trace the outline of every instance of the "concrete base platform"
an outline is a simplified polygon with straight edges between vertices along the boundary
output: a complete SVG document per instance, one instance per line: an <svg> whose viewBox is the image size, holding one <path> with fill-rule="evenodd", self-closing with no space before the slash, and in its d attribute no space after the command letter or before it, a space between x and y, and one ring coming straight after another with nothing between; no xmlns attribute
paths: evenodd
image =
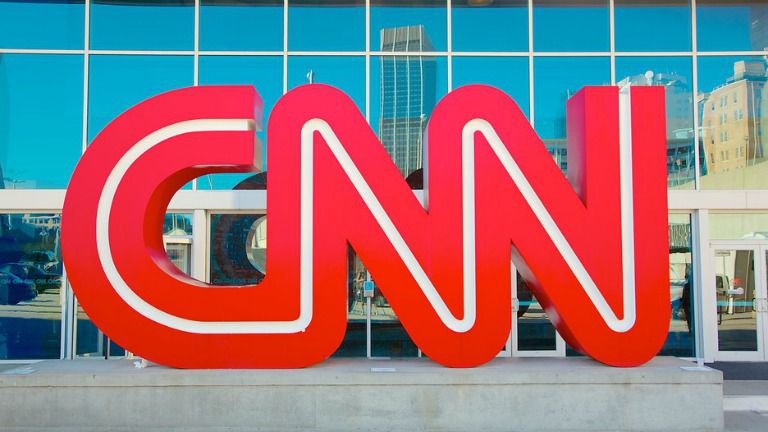
<svg viewBox="0 0 768 432"><path fill-rule="evenodd" d="M303 430L338 431L720 431L723 427L722 373L711 369L691 370L691 363L671 358L657 358L644 367L631 369L611 368L583 358L499 359L476 369L446 369L427 360L396 360L332 359L317 366L299 370L177 370L153 365L137 370L130 361L47 361L0 372L0 430L115 431L141 430L146 431L280 431Z"/></svg>

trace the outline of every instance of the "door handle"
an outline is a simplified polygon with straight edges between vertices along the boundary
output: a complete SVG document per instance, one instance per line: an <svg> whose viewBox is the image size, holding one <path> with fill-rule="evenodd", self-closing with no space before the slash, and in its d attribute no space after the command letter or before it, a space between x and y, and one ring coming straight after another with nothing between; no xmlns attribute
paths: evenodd
<svg viewBox="0 0 768 432"><path fill-rule="evenodd" d="M768 299L764 298L755 298L754 300L755 304L754 309L757 312L768 312Z"/></svg>

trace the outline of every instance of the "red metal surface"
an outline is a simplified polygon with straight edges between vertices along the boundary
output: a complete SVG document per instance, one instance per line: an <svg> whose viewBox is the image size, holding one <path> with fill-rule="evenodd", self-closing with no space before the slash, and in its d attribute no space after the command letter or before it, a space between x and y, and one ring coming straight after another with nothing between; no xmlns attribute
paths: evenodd
<svg viewBox="0 0 768 432"><path fill-rule="evenodd" d="M633 366L649 361L662 346L669 326L669 299L664 110L662 88L633 88L631 94L633 127L634 217L637 319L630 331L616 333L607 326L482 135L476 134L475 165L477 319L467 332L456 332L444 325L319 133L314 135L313 285L312 320L304 331L288 334L202 334L177 330L148 319L124 302L111 285L101 265L96 242L96 216L99 199L112 167L137 141L164 126L192 119L248 119L261 112L261 101L252 88L239 86L185 88L149 99L119 116L99 134L80 161L68 189L63 213L62 244L67 273L80 302L95 324L124 348L155 362L183 368L280 368L309 366L329 357L342 342L346 326L347 247L351 246L364 262L411 337L426 355L445 366L472 367L491 360L505 344L511 325L510 262L512 258L568 344L608 365ZM198 132L174 136L141 155L122 178L112 203L108 240L119 276L146 302L169 314L195 321L278 321L298 318L300 295L300 175L301 131L307 120L319 118L328 123L453 315L463 317L463 291L461 169L462 128L470 119L488 120L618 317L622 317L621 215L619 193L619 123L618 88L589 86L568 101L568 178L564 177L518 107L503 93L488 86L469 86L453 91L438 104L428 125L427 211L420 204L353 102L339 90L323 85L307 85L291 91L273 109L268 129L269 153L267 277L257 286L215 288L180 273L168 259L163 248L161 228L166 207L176 190L195 177L212 172L254 172L254 132Z"/></svg>

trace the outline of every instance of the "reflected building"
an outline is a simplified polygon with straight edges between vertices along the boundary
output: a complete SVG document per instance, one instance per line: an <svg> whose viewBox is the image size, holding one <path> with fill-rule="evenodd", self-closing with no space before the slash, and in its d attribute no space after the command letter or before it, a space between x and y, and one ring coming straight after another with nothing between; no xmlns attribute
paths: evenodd
<svg viewBox="0 0 768 432"><path fill-rule="evenodd" d="M750 34L752 45L752 49L758 51L768 50L768 5L751 5L750 12Z"/></svg>
<svg viewBox="0 0 768 432"><path fill-rule="evenodd" d="M434 57L417 55L396 56L381 56L381 73L379 135L382 143L404 177L422 167L423 133L432 110L435 105L436 91L436 66ZM432 51L432 45L426 33L423 25L381 29L381 52L411 52Z"/></svg>
<svg viewBox="0 0 768 432"><path fill-rule="evenodd" d="M647 71L643 74L634 75L626 77L616 84L620 87L628 85L653 86L662 86L665 90L666 118L667 160L668 186L673 187L692 183L695 178L695 156L691 106L692 108L692 92L690 84L685 76L674 73Z"/></svg>
<svg viewBox="0 0 768 432"><path fill-rule="evenodd" d="M734 74L721 86L708 93L700 94L699 101L701 116L701 138L703 146L706 173L711 174L719 174L756 165L765 160L765 144L763 138L766 126L762 113L767 100L766 87L766 61L739 61L734 64Z"/></svg>

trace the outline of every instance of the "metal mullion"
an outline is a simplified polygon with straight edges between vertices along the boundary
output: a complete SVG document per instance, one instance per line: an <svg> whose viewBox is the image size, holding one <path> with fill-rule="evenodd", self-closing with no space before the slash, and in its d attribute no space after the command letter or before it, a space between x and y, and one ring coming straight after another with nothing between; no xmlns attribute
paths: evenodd
<svg viewBox="0 0 768 432"><path fill-rule="evenodd" d="M4 48L0 48L0 54L71 54L84 54L86 50L82 49L81 50L75 49L20 49Z"/></svg>
<svg viewBox="0 0 768 432"><path fill-rule="evenodd" d="M647 52L643 51L635 52L625 51L627 52L617 52L613 54L617 57L668 57L691 56L693 51L677 51L655 52Z"/></svg>
<svg viewBox="0 0 768 432"><path fill-rule="evenodd" d="M199 28L200 6L200 0L195 0L194 11L194 39L193 43L194 48L193 61L193 86L199 86ZM194 191L198 190L198 179L194 178L192 181L192 190Z"/></svg>
<svg viewBox="0 0 768 432"><path fill-rule="evenodd" d="M94 55L138 55L167 56L195 56L195 50L174 50L170 51L150 50L89 50L89 54Z"/></svg>
<svg viewBox="0 0 768 432"><path fill-rule="evenodd" d="M199 50L198 52L200 56L280 56L284 53L282 50L278 51L229 51L207 50Z"/></svg>
<svg viewBox="0 0 768 432"><path fill-rule="evenodd" d="M593 52L536 52L533 54L537 57L607 57L611 56L611 51L595 51Z"/></svg>
<svg viewBox="0 0 768 432"><path fill-rule="evenodd" d="M194 13L194 35L193 68L194 66L193 85L198 87L199 81L199 39L200 27L199 29L200 21L200 0L195 0Z"/></svg>
<svg viewBox="0 0 768 432"><path fill-rule="evenodd" d="M447 56L449 52L445 51L412 51L372 51L370 55L383 56L381 57L394 56L417 56L432 57ZM345 55L360 55L358 54L351 54L350 52L346 52Z"/></svg>
<svg viewBox="0 0 768 432"><path fill-rule="evenodd" d="M534 118L535 120L534 87L534 59L533 52L534 54L533 21L533 0L528 0L528 50L527 55L528 59L529 85L529 108L530 124L533 129L535 126Z"/></svg>
<svg viewBox="0 0 768 432"><path fill-rule="evenodd" d="M699 56L766 56L768 53L765 51L705 51L699 52L696 47L694 53ZM695 17L692 26L695 24ZM695 0L693 0L695 4ZM695 47L695 41L694 44Z"/></svg>
<svg viewBox="0 0 768 432"><path fill-rule="evenodd" d="M356 56L361 57L366 55L366 51L290 51L290 56Z"/></svg>
<svg viewBox="0 0 768 432"><path fill-rule="evenodd" d="M370 66L371 62L370 37L370 0L366 0L365 5L365 117L366 121L370 126Z"/></svg>
<svg viewBox="0 0 768 432"><path fill-rule="evenodd" d="M696 0L691 0L691 22L692 74L693 133L694 143L694 190L701 190L700 150L699 147L700 140L699 109L699 104L697 99L698 91L698 64L697 31L696 6Z"/></svg>
<svg viewBox="0 0 768 432"><path fill-rule="evenodd" d="M446 7L447 12L446 16L447 24L447 80L448 92L453 91L452 76L452 0L446 0ZM423 91L423 85L422 87L422 93Z"/></svg>
<svg viewBox="0 0 768 432"><path fill-rule="evenodd" d="M609 36L610 58L610 79L611 85L615 85L616 81L616 75L615 34L615 0L609 0Z"/></svg>
<svg viewBox="0 0 768 432"><path fill-rule="evenodd" d="M90 38L90 0L85 0L84 9L84 38L83 63L84 67L83 82L83 103L82 126L82 154L86 151L88 143L87 135L88 129L88 115L89 83L89 52L90 46L89 42Z"/></svg>
<svg viewBox="0 0 768 432"><path fill-rule="evenodd" d="M283 49L282 53L283 59L283 94L287 93L288 89L288 42L288 0L284 0L283 5Z"/></svg>
<svg viewBox="0 0 768 432"><path fill-rule="evenodd" d="M704 307L705 302L703 298L702 269L703 263L702 256L707 247L701 246L707 244L704 240L705 233L702 230L702 225L699 212L689 212L689 222L691 225L691 260L692 264L691 275L694 279L694 283L689 282L691 293L690 301L692 301L693 318L694 328L693 327L695 346L695 356L698 364L702 365L705 360L704 313ZM708 226L705 220L705 226Z"/></svg>
<svg viewBox="0 0 768 432"><path fill-rule="evenodd" d="M530 54L526 51L512 52L489 52L457 51L451 51L451 55L455 57L526 57Z"/></svg>

